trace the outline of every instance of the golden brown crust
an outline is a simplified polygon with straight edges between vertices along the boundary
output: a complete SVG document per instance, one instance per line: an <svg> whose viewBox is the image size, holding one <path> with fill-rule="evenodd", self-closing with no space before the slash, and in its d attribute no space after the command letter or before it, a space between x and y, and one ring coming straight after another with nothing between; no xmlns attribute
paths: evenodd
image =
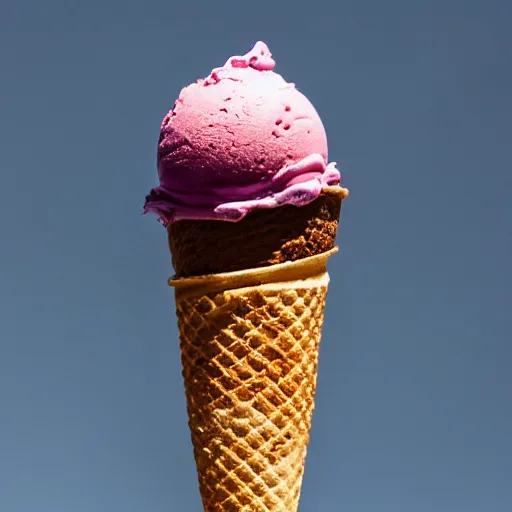
<svg viewBox="0 0 512 512"><path fill-rule="evenodd" d="M310 204L302 207L287 205L278 208L255 210L237 223L208 220L182 220L168 225L168 239L177 278L194 276L262 267L304 258L329 251L334 248L342 200L348 195L348 191L339 187L332 187Z"/></svg>
<svg viewBox="0 0 512 512"><path fill-rule="evenodd" d="M328 276L324 273L315 279L276 283L240 289L227 290L189 297L176 297L176 303L188 413L201 494L205 511L216 512L244 511L251 512L297 512L314 404L318 357Z"/></svg>

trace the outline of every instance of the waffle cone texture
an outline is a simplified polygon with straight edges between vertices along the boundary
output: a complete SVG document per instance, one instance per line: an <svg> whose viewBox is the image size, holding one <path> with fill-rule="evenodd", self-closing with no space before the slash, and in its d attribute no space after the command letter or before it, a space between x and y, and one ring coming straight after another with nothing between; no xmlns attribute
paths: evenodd
<svg viewBox="0 0 512 512"><path fill-rule="evenodd" d="M278 263L262 263L254 268L234 270L228 266L227 272L187 277L177 276L168 283L175 288L176 307L188 414L201 495L205 512L296 512L298 508L315 396L319 347L325 301L329 279L326 269L327 259L338 250L334 246L335 228L332 235L332 249ZM306 245L307 239L302 231L296 238L283 240L285 244ZM280 258L280 249L272 251L274 258ZM189 265L187 273L194 273L194 268Z"/></svg>

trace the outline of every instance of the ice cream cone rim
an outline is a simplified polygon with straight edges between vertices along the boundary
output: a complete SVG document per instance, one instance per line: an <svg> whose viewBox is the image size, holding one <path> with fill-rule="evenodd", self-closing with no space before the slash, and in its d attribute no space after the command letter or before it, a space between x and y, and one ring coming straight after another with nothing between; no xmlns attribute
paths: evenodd
<svg viewBox="0 0 512 512"><path fill-rule="evenodd" d="M334 186L329 186L323 189L323 193L328 193L336 195L338 195L343 199L341 200L346 199L349 195L349 190L346 188L342 187L339 185L332 185Z"/></svg>
<svg viewBox="0 0 512 512"><path fill-rule="evenodd" d="M187 278L169 278L168 285L175 288L176 296L205 294L224 289L233 289L272 283L300 280L321 275L325 272L328 258L340 250L336 247L324 253L294 261L269 266L224 273L213 274Z"/></svg>

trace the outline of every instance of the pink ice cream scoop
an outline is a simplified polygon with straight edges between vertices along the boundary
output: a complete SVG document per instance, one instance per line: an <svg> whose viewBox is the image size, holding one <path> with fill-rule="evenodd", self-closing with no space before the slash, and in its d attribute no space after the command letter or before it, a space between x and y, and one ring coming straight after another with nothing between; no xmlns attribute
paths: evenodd
<svg viewBox="0 0 512 512"><path fill-rule="evenodd" d="M333 163L327 164L327 138L322 122L314 107L305 96L273 70L275 63L267 46L259 41L246 56L230 58L223 67L214 69L209 76L183 89L173 108L163 120L158 146L158 171L160 185L147 196L144 211L156 213L165 224L182 219L213 219L229 221L238 221L255 208L273 208L287 204L302 206L314 201L325 187L340 184L340 174Z"/></svg>

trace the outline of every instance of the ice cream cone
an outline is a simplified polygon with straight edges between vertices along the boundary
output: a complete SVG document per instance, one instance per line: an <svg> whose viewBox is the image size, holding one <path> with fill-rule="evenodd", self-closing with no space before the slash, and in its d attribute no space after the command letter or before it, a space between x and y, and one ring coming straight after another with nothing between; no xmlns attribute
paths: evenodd
<svg viewBox="0 0 512 512"><path fill-rule="evenodd" d="M315 395L318 355L325 300L329 278L325 270L327 259L337 248L326 253L269 267L207 276L170 280L175 292L188 413L203 505L206 512L246 511L251 512L295 512L298 507Z"/></svg>
<svg viewBox="0 0 512 512"><path fill-rule="evenodd" d="M209 76L185 87L161 124L157 156L159 184L147 195L143 211L156 213L166 227L175 274L170 283L175 292L187 405L201 492L205 512L297 512L314 402L319 347L328 279L325 262L334 251L341 206L349 191L341 187L341 173L328 158L327 134L313 103L274 70L275 62L267 46L260 40L246 55L230 57L222 67L213 69Z"/></svg>

